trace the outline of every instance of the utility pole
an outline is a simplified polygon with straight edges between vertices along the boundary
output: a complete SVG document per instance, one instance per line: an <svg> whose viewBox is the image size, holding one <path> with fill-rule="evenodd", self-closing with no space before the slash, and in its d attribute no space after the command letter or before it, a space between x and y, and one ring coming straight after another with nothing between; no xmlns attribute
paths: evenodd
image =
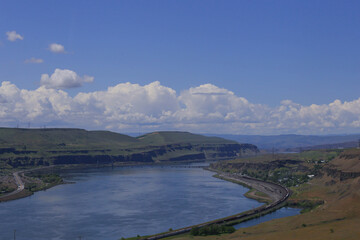
<svg viewBox="0 0 360 240"><path fill-rule="evenodd" d="M16 230L14 230L14 240L16 240Z"/></svg>
<svg viewBox="0 0 360 240"><path fill-rule="evenodd" d="M83 239L82 238L82 236L77 237L79 238L79 240Z"/></svg>

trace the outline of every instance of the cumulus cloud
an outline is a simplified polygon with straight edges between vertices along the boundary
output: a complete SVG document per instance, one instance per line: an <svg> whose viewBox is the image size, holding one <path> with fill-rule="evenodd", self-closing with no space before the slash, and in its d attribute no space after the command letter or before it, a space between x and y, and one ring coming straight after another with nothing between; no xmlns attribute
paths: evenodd
<svg viewBox="0 0 360 240"><path fill-rule="evenodd" d="M25 60L25 63L30 63L39 64L44 62L43 59L37 58L32 57L32 58Z"/></svg>
<svg viewBox="0 0 360 240"><path fill-rule="evenodd" d="M71 99L66 92L60 90L48 89L41 87L33 91L20 89L10 82L4 81L0 88L0 99L2 99L0 106L0 118L2 122L27 121L47 122L53 120L61 120L66 114L69 109L70 110Z"/></svg>
<svg viewBox="0 0 360 240"><path fill-rule="evenodd" d="M65 53L65 49L63 45L57 43L53 43L49 45L49 50L54 53Z"/></svg>
<svg viewBox="0 0 360 240"><path fill-rule="evenodd" d="M70 70L64 69L55 69L54 73L50 76L47 74L42 74L41 76L40 85L45 87L48 88L63 89L79 87L84 83L88 83L93 82L93 77L85 75L82 77L78 76L76 72Z"/></svg>
<svg viewBox="0 0 360 240"><path fill-rule="evenodd" d="M74 71L57 69L51 77L45 76L44 81L55 87L50 88L44 85L35 90L20 89L10 82L2 82L0 89L0 121L4 122L29 121L43 123L55 122L64 126L104 129L123 131L181 130L214 133L261 134L297 133L306 134L333 133L349 133L360 130L360 98L352 101L346 102L336 100L328 104L319 105L315 104L306 106L287 100L282 101L277 107L271 107L261 104L255 104L229 90L210 84L206 84L188 89L178 94L175 90L162 85L158 81L143 86L127 82L110 87L103 91L97 91L86 93L79 93L73 97L69 96L65 91L57 89L61 86L73 86L76 79L80 78Z"/></svg>
<svg viewBox="0 0 360 240"><path fill-rule="evenodd" d="M23 40L24 38L24 37L17 33L15 32L17 31L8 31L7 33L6 31L7 39L12 42L13 42L17 40Z"/></svg>
<svg viewBox="0 0 360 240"><path fill-rule="evenodd" d="M162 122L167 115L173 113L179 109L176 93L173 89L163 86L158 82L154 82L144 86L141 86L137 84L132 84L128 82L119 84L113 87L109 87L106 91L99 91L88 93L80 93L73 98L83 115L97 116L99 122L106 122L112 126L120 126L123 124L155 124L158 122Z"/></svg>
<svg viewBox="0 0 360 240"><path fill-rule="evenodd" d="M250 119L254 121L264 114L264 106L254 104L250 103L244 98L236 96L234 93L226 89L220 88L211 84L206 84L193 88L191 88L181 93L179 100L186 106L182 111L177 113L177 115L180 119L187 120L191 120L196 117L199 121L211 122L216 121L220 122L227 121L227 122L236 120L246 122Z"/></svg>

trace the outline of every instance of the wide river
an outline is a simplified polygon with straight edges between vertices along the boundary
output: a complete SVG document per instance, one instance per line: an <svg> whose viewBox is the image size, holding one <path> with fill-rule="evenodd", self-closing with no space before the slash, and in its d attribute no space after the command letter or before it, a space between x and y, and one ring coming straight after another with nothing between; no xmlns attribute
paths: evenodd
<svg viewBox="0 0 360 240"><path fill-rule="evenodd" d="M73 170L62 174L66 180L76 182L76 184L70 184L60 185L45 191L37 192L29 197L0 204L0 239L12 240L16 229L16 240L47 240L51 239L74 240L80 237L84 240L115 240L125 237L153 234L166 231L170 228L175 229L227 216L260 206L262 204L243 196L247 189L239 185L212 177L213 173L199 168L179 167L144 166L140 167L132 167Z"/></svg>

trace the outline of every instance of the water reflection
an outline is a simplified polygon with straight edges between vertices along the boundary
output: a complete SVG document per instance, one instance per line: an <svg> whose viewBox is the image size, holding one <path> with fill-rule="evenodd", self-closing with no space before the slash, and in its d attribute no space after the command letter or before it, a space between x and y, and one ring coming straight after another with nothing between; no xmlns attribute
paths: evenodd
<svg viewBox="0 0 360 240"><path fill-rule="evenodd" d="M60 185L46 191L36 193L30 197L0 204L0 218L7 220L0 223L0 239L12 239L13 229L17 229L17 239L35 240L62 239L76 239L79 235L88 240L96 239L113 240L123 237L152 234L195 224L238 213L262 205L256 201L246 198L242 195L248 190L241 186L212 177L213 173L200 168L152 166L146 167L133 167L75 170L68 171L62 175L68 180L77 182L74 184Z"/></svg>

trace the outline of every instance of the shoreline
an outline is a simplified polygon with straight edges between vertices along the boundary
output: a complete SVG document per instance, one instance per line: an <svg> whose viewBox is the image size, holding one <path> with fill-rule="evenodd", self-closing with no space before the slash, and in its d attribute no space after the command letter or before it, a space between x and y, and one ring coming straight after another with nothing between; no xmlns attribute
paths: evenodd
<svg viewBox="0 0 360 240"><path fill-rule="evenodd" d="M42 171L53 168L53 166L45 166L47 167L35 168L25 169L11 173L14 177L15 182L18 188L13 191L0 196L0 203L2 202L6 202L16 200L30 196L39 191L44 191L58 185L66 184L70 184L72 182L65 182L63 181L59 183L46 183L42 181L40 182L45 185L41 189L34 191L30 191L25 188L25 183L21 180L30 177L25 176L25 173L29 173L33 172Z"/></svg>
<svg viewBox="0 0 360 240"><path fill-rule="evenodd" d="M241 175L222 172L216 169L206 168L205 170L211 171L217 173L212 177L214 177L238 184L250 189L245 195L247 198L246 194L254 190L267 195L267 197L263 196L259 196L259 198L255 198L249 197L259 201L265 198L269 198L273 201L265 203L269 204L280 200L286 195L290 195L290 190L282 185L271 182L267 182L262 180L246 176Z"/></svg>
<svg viewBox="0 0 360 240"><path fill-rule="evenodd" d="M251 189L255 189L258 191L268 195L274 200L261 206L251 210L246 211L226 217L218 219L213 220L208 222L202 223L171 231L163 233L155 234L150 236L146 236L138 239L147 240L155 240L185 234L189 232L194 228L209 226L215 224L219 224L234 225L249 220L258 216L264 215L272 212L282 207L284 203L290 195L290 190L287 188L278 184L263 181L258 179L226 173L220 171L215 169L208 168L204 168L204 170L211 171L217 173L213 176L221 179L245 186L251 191Z"/></svg>

